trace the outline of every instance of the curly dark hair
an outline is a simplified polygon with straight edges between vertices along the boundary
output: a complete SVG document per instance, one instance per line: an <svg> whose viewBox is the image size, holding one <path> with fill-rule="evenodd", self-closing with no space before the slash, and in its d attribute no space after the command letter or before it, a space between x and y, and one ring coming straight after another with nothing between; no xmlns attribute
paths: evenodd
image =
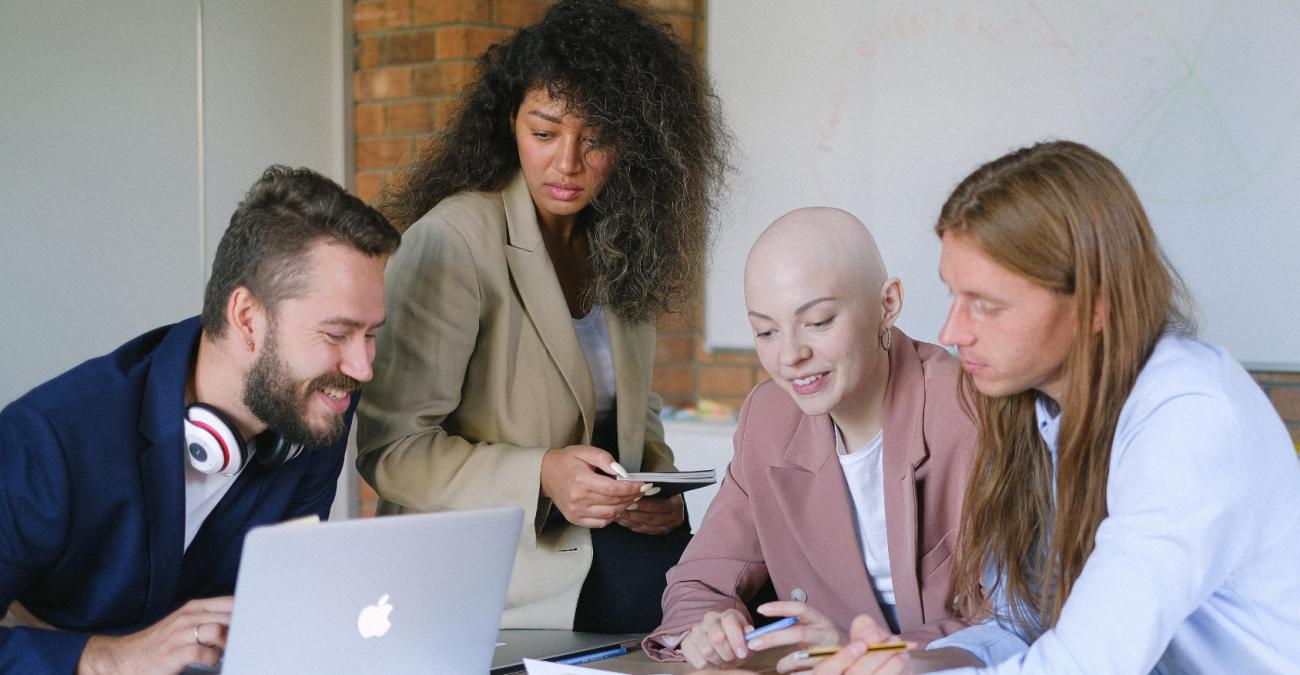
<svg viewBox="0 0 1300 675"><path fill-rule="evenodd" d="M650 321L698 284L708 250L710 215L728 169L729 136L723 125L719 102L698 60L642 8L619 0L560 0L547 13L542 21L489 48L479 59L477 80L465 90L460 106L444 132L434 140L398 190L386 195L384 207L399 228L406 229L443 199L465 190L500 191L517 172L520 162L510 120L529 92L542 87L594 130L616 161L583 219L587 225L592 283L587 296L626 321Z"/></svg>

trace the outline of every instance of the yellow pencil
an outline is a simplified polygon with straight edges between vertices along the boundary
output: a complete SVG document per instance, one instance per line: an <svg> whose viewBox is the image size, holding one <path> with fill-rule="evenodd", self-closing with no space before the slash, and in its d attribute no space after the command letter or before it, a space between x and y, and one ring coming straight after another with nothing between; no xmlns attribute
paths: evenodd
<svg viewBox="0 0 1300 675"><path fill-rule="evenodd" d="M892 641L894 642L872 643L867 645L867 652L897 652L906 651L909 646L907 642L903 641ZM841 647L826 647L824 648L817 648L795 652L796 657L802 659L821 658L833 655L840 651Z"/></svg>

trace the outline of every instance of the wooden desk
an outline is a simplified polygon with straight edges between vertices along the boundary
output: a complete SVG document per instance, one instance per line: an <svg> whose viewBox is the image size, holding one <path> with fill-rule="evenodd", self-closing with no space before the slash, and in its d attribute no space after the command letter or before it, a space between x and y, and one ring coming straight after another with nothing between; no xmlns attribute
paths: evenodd
<svg viewBox="0 0 1300 675"><path fill-rule="evenodd" d="M580 665L581 668L632 675L682 675L696 672L707 675L716 669L697 670L684 662L656 662L645 655L639 648L625 655ZM910 660L907 667L909 673L927 673L960 667L980 665L977 660L973 663L955 659L949 650L928 651L916 650L909 652ZM757 653L739 668L751 672L764 675L778 672L776 666L779 660L797 648L787 647L773 649ZM522 666L510 671L507 675L519 675L526 672ZM975 658L967 653L968 658Z"/></svg>
<svg viewBox="0 0 1300 675"><path fill-rule="evenodd" d="M592 669L625 673L632 675L666 674L674 675L697 672L687 662L657 662L650 659L642 651L638 650L623 656L584 665ZM756 673L776 673L776 663L787 651L780 649L759 653L747 661L743 667Z"/></svg>

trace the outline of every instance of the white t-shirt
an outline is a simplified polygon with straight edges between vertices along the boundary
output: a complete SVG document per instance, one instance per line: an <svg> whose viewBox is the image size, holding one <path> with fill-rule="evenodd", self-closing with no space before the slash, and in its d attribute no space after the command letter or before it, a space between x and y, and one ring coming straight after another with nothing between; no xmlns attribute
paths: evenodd
<svg viewBox="0 0 1300 675"><path fill-rule="evenodd" d="M204 522L222 499L236 479L219 473L205 474L194 468L186 454L184 475L185 483L185 533L184 546L186 551Z"/></svg>
<svg viewBox="0 0 1300 675"><path fill-rule="evenodd" d="M892 629L897 630L898 626L889 557L884 494L883 453L883 431L878 433L866 446L847 454L842 435L836 430L836 450L854 506L854 521L869 576L878 601Z"/></svg>
<svg viewBox="0 0 1300 675"><path fill-rule="evenodd" d="M591 373L596 399L596 418L602 418L613 409L616 393L615 376L609 337L603 307L595 303L586 316L572 320Z"/></svg>

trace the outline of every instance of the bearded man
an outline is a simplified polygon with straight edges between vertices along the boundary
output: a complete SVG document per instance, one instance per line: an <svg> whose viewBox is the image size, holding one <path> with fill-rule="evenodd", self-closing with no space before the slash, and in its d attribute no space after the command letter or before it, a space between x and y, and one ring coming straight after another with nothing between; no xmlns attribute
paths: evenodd
<svg viewBox="0 0 1300 675"><path fill-rule="evenodd" d="M250 528L304 516L327 518L344 458L346 438L360 385L371 379L375 331L384 320L382 263L401 239L384 217L325 177L308 170L273 166L255 183L233 215L215 256L200 316L152 330L33 389L0 411L0 608L10 608L0 632L0 672L176 673L190 663L215 664L223 651L244 535Z"/></svg>

